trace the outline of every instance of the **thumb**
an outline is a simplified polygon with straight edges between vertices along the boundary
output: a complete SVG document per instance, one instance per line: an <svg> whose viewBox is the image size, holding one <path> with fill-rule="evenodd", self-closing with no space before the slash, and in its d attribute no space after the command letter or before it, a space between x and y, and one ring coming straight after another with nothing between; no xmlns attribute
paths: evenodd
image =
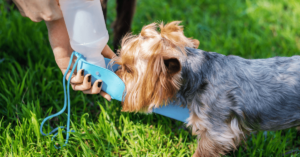
<svg viewBox="0 0 300 157"><path fill-rule="evenodd" d="M105 92L103 90L102 92L101 90L100 95L106 99L106 100L111 101L111 96Z"/></svg>

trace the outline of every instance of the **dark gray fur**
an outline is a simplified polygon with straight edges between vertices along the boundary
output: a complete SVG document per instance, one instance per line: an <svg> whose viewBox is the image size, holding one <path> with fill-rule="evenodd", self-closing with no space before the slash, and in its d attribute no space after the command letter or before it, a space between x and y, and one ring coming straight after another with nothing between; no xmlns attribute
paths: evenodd
<svg viewBox="0 0 300 157"><path fill-rule="evenodd" d="M225 56L221 54L189 48L187 48L187 59L181 63L182 67L181 75L183 79L183 83L177 94L177 99L183 104L190 105L194 102L197 102L196 109L199 113L207 115L209 123L211 123L213 131L222 132L221 126L229 124L232 118L237 118L239 123L253 130L278 130L292 127L300 124L300 56L286 57L277 57L266 59L246 59L236 56Z"/></svg>

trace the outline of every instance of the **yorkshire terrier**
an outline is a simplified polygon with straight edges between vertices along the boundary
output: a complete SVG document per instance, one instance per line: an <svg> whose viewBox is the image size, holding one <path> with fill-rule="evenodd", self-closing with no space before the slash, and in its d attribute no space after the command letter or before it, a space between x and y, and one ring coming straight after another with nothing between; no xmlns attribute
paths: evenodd
<svg viewBox="0 0 300 157"><path fill-rule="evenodd" d="M165 105L174 100L188 107L190 111L190 116L188 119L188 126L192 126L192 133L198 135L199 141L197 149L193 156L209 157L224 154L232 150L235 150L243 138L245 133L255 130L280 130L296 126L300 124L300 56L286 57L277 57L266 59L246 59L236 56L231 55L227 56L213 52L208 52L194 48L193 42L188 38L184 36L182 26L178 26L180 22L176 21L165 25L153 23L143 27L140 35L128 35L123 38L120 51L119 56L111 60L121 67L116 71L117 75L125 82L126 88L123 105L123 111L136 112L138 111L147 112L151 111L154 107L159 107ZM160 33L157 28L159 26Z"/></svg>

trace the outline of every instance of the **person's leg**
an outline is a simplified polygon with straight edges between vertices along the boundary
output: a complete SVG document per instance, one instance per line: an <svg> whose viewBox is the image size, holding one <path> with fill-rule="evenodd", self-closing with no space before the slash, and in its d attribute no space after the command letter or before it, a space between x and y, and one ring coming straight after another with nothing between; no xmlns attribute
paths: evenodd
<svg viewBox="0 0 300 157"><path fill-rule="evenodd" d="M107 8L107 0L100 0L102 8L103 14L105 21L106 22Z"/></svg>
<svg viewBox="0 0 300 157"><path fill-rule="evenodd" d="M113 25L114 33L113 43L114 51L116 52L120 45L120 41L125 34L131 31L131 25L133 17L135 10L136 0L116 0L117 4L117 16L116 20Z"/></svg>

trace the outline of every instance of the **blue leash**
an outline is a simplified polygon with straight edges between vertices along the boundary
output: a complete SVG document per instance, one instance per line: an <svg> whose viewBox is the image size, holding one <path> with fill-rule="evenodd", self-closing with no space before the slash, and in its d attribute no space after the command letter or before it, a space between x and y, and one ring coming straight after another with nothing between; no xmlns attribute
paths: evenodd
<svg viewBox="0 0 300 157"><path fill-rule="evenodd" d="M65 111L67 105L68 105L68 109L67 126L67 132L65 144L62 146L66 146L67 142L68 143L70 128L70 91L69 93L70 85L70 81L76 66L79 60L82 56L82 55L76 52L74 52L73 52L70 59L69 64L65 73L63 77L64 96L64 105L62 109L63 110L61 110L55 114L49 116L45 118L42 122L40 127L40 131L42 135L47 136L52 134L55 132L56 132L52 138L52 141L57 136L58 132L57 132L59 128L63 129L65 127L61 126L60 126L52 130L50 133L46 134L44 133L42 129L44 124L47 120L57 116L61 114ZM68 72L70 69L73 58L73 57L75 53L76 53L77 58L78 57L74 65L70 75L68 79L67 88L67 94L66 91L65 84L66 76ZM56 147L55 145L53 146L57 149L62 148L60 147ZM76 132L73 130L71 130L71 132Z"/></svg>

